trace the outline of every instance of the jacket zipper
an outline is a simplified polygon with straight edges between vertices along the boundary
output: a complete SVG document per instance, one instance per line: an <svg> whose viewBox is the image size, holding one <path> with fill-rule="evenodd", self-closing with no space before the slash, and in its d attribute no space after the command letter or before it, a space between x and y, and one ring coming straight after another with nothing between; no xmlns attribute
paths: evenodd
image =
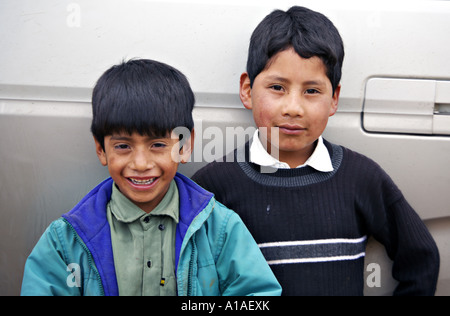
<svg viewBox="0 0 450 316"><path fill-rule="evenodd" d="M194 234L191 239L192 245L192 250L189 265L188 281L188 285L187 296L192 296L193 288L192 279L193 281L193 261L194 263L196 245L195 240L195 234Z"/></svg>
<svg viewBox="0 0 450 316"><path fill-rule="evenodd" d="M64 218L63 217L64 222L68 225L73 233L74 237L77 241L88 254L88 262L90 267L95 266L95 265L92 260L92 255L90 251L85 244L81 241L79 236L78 235L78 234L71 224ZM96 268L94 271L97 277L97 279L98 285L101 291L102 296L105 296L105 294L101 279L99 272L98 272Z"/></svg>
<svg viewBox="0 0 450 316"><path fill-rule="evenodd" d="M187 296L193 296L193 283L194 263L196 248L196 243L195 239L196 233L195 231L191 236L190 241L192 244L192 250L189 265L188 279L188 283ZM213 210L215 206L215 202L213 200L212 210ZM190 225L192 225L195 220L195 218L191 223Z"/></svg>

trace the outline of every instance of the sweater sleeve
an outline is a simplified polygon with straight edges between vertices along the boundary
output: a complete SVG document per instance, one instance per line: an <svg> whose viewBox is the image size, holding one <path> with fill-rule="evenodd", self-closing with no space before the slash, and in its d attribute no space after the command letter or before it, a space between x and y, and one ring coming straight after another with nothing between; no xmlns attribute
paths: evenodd
<svg viewBox="0 0 450 316"><path fill-rule="evenodd" d="M440 261L437 247L431 235L426 227L415 211L411 207L405 199L401 199L392 204L387 207L387 220L385 226L381 229L374 233L374 237L384 245L389 256L393 260L392 275L399 283L393 295L434 295L438 277Z"/></svg>
<svg viewBox="0 0 450 316"><path fill-rule="evenodd" d="M378 165L374 164L375 172L366 173L371 178L366 180L366 191L360 201L364 201L360 206L363 211L369 230L376 240L383 244L389 257L393 260L392 275L399 283L395 290L393 295L434 295L438 278L440 261L438 249L434 240L422 220L406 200L401 192L391 179Z"/></svg>

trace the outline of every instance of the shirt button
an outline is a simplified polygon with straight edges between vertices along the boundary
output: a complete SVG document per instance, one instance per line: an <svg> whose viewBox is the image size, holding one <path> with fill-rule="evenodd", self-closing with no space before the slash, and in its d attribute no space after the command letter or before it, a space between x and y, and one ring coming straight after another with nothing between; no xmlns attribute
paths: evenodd
<svg viewBox="0 0 450 316"><path fill-rule="evenodd" d="M159 228L159 230L163 231L165 228L166 227L162 224L160 224L158 228Z"/></svg>
<svg viewBox="0 0 450 316"><path fill-rule="evenodd" d="M144 218L144 222L147 223L149 223L150 219L150 217L148 216Z"/></svg>
<svg viewBox="0 0 450 316"><path fill-rule="evenodd" d="M147 264L148 268L151 268L152 264L153 263L149 260L148 262L147 260Z"/></svg>

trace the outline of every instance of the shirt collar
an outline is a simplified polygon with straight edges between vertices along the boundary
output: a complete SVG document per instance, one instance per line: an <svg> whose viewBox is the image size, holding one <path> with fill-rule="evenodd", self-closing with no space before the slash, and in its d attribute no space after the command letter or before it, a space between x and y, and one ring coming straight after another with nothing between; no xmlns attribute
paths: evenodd
<svg viewBox="0 0 450 316"><path fill-rule="evenodd" d="M173 179L166 194L163 199L149 215L123 195L114 183L110 202L111 207L111 211L116 219L122 222L130 223L142 217L150 215L154 216L161 215L166 215L172 217L175 222L179 223L179 198L178 189L176 184Z"/></svg>
<svg viewBox="0 0 450 316"><path fill-rule="evenodd" d="M271 167L279 169L288 169L290 168L288 164L284 162L278 160L272 156L266 151L259 138L258 130L256 130L253 137L253 140L250 147L250 162L257 164L261 166ZM324 144L322 136L320 136L315 149L311 156L307 160L304 164L298 166L295 168L300 168L305 166L309 166L321 172L330 172L334 170L332 165L330 156L328 150Z"/></svg>

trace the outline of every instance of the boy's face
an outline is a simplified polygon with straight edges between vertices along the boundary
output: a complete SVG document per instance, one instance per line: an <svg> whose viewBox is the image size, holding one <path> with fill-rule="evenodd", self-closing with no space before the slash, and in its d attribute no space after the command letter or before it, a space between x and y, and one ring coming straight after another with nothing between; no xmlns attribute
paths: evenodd
<svg viewBox="0 0 450 316"><path fill-rule="evenodd" d="M320 58L316 57L305 59L299 56L292 48L278 53L272 59L268 67L255 77L252 89L250 86L250 81L247 73L241 74L240 97L245 107L252 110L254 119L258 128L267 127L267 137L260 131L260 137L263 144L267 144L267 151L272 154L277 148L279 155L278 160L288 163L291 167L295 167L305 162L313 152L315 142L323 132L330 116L334 115L337 109L340 87L339 85L333 94L331 83L326 74L326 69ZM273 128L279 132L278 142L272 141Z"/></svg>
<svg viewBox="0 0 450 316"><path fill-rule="evenodd" d="M104 150L98 141L94 138L96 145L96 151L100 161L103 165L108 167L109 173L121 192L130 200L146 212L149 213L159 204L167 192L170 184L176 173L179 162L187 162L191 151L191 142L193 135L189 138L181 151L180 150L178 138L154 138L147 136L143 136L137 133L130 135L126 133L119 133L104 137Z"/></svg>

